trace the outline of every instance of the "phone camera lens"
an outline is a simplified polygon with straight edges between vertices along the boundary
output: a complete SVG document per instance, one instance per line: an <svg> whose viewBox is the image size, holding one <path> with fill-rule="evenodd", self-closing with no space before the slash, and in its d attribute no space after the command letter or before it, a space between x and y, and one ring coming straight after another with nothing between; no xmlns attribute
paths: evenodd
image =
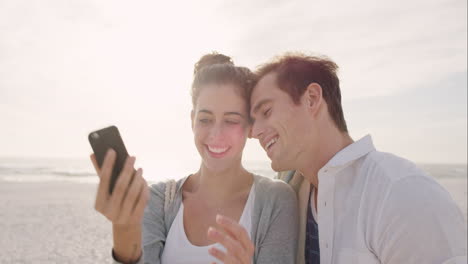
<svg viewBox="0 0 468 264"><path fill-rule="evenodd" d="M97 133L92 133L91 137L94 139L98 139L99 138L99 134Z"/></svg>

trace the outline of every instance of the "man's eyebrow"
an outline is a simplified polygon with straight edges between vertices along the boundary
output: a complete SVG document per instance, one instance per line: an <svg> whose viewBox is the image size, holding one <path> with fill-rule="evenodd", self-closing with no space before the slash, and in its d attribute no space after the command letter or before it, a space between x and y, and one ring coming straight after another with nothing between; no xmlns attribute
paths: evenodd
<svg viewBox="0 0 468 264"><path fill-rule="evenodd" d="M258 111L263 105L272 101L271 99L265 99L261 100L255 107L254 106L253 113L259 112Z"/></svg>

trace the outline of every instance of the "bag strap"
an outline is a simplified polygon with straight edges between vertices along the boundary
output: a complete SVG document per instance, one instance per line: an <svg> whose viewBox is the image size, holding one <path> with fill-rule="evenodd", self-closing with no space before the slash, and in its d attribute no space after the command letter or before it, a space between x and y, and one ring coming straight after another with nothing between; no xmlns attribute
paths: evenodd
<svg viewBox="0 0 468 264"><path fill-rule="evenodd" d="M165 214L169 206L173 201L175 197L176 189L176 182L174 179L170 179L166 181L165 195L164 208L164 210Z"/></svg>

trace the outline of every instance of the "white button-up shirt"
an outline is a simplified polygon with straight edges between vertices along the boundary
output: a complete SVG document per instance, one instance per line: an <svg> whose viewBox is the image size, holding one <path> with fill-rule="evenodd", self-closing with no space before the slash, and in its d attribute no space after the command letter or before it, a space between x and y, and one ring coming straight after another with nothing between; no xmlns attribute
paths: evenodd
<svg viewBox="0 0 468 264"><path fill-rule="evenodd" d="M362 139L350 145L335 155L318 173L317 220L319 231L319 240L321 264L383 263L388 264L415 263L419 264L460 263L467 264L467 234L466 223L461 211L446 190L432 178L419 169L411 162L387 153L377 152L369 135ZM310 184L305 180L300 188ZM299 249L304 251L304 246L299 245ZM300 202L308 199L299 197ZM302 218L301 225L306 222ZM299 257L298 262L303 263Z"/></svg>

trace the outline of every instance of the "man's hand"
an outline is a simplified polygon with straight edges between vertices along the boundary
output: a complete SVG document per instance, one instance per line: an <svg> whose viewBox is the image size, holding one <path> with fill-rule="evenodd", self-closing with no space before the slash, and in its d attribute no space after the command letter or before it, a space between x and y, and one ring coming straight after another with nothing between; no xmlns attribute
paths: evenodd
<svg viewBox="0 0 468 264"><path fill-rule="evenodd" d="M227 217L221 215L217 215L216 220L217 224L222 228L219 230L211 226L208 231L208 237L212 240L221 244L228 250L224 252L213 247L208 250L210 254L221 261L225 264L251 264L255 248L245 228L243 227L235 221Z"/></svg>

